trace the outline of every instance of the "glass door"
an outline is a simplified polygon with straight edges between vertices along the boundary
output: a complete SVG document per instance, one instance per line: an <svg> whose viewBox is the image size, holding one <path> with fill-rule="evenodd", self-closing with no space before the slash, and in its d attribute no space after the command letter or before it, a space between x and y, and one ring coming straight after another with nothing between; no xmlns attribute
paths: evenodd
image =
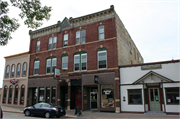
<svg viewBox="0 0 180 119"><path fill-rule="evenodd" d="M91 109L97 109L97 92L90 92L90 99L91 103L90 101Z"/></svg>
<svg viewBox="0 0 180 119"><path fill-rule="evenodd" d="M150 108L150 111L160 111L160 100L159 96L160 98L159 93L159 89L157 88L149 88L149 102L150 106L149 104Z"/></svg>

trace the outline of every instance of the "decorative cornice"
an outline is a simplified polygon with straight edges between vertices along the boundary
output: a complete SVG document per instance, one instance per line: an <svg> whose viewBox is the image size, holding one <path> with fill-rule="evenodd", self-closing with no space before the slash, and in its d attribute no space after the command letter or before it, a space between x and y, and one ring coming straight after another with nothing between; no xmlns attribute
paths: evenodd
<svg viewBox="0 0 180 119"><path fill-rule="evenodd" d="M32 31L31 29L29 32L30 37L31 35L31 39L32 39L43 36L50 34L55 33L60 31L60 23L62 22L58 21L57 24L52 25L38 30Z"/></svg>
<svg viewBox="0 0 180 119"><path fill-rule="evenodd" d="M26 52L22 53L9 56L3 57L6 59L16 57L26 55L30 54L28 53L30 52Z"/></svg>

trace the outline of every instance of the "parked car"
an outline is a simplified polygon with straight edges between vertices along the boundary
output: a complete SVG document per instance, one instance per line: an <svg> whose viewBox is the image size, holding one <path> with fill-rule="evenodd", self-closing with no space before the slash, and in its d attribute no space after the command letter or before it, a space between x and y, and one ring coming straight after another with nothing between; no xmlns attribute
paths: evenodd
<svg viewBox="0 0 180 119"><path fill-rule="evenodd" d="M43 103L38 103L32 106L28 107L27 106L24 110L25 117L26 116L30 116L32 113L32 115L43 116L46 118L48 118L56 116L58 119L60 116L64 116L66 113L65 109L64 109L60 106L55 104Z"/></svg>
<svg viewBox="0 0 180 119"><path fill-rule="evenodd" d="M0 119L3 119L3 114L1 106L0 107Z"/></svg>

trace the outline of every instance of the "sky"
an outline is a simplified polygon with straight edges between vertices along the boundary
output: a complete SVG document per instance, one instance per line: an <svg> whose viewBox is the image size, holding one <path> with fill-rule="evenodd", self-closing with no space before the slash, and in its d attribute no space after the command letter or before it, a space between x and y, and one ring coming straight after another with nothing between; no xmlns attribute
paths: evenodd
<svg viewBox="0 0 180 119"><path fill-rule="evenodd" d="M44 5L51 6L53 10L51 12L51 17L49 21L44 20L42 26L38 29L56 24L58 20L62 21L65 17L69 18L71 17L75 18L100 11L110 8L110 5L114 5L115 10L120 18L131 37L141 54L144 60L144 63L150 62L154 62L170 60L175 59L180 59L180 0L90 0L45 0L41 0L41 4ZM30 41L29 30L34 30L36 29L31 29L24 25L23 20L17 15L21 11L15 7L9 6L10 11L9 12L9 17L19 19L18 22L22 25L15 32L11 34L12 38L6 46L0 46L0 88L2 87L5 67L5 59L4 57L29 51L29 45Z"/></svg>

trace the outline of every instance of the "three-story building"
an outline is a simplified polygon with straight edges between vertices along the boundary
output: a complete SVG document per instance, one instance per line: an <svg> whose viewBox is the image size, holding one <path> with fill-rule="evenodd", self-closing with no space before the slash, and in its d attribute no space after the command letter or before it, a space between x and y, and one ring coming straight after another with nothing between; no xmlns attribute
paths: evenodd
<svg viewBox="0 0 180 119"><path fill-rule="evenodd" d="M29 86L28 99L28 105L32 105L38 102L56 103L68 109L73 109L79 106L83 110L95 109L99 111L110 111L119 112L120 110L119 76L118 65L122 65L136 63L143 63L143 58L137 48L114 9L112 4L110 8L102 11L76 18L66 18L61 22L59 21L54 25L33 31L29 30L30 38L30 56L29 79L28 88ZM54 78L54 68L60 68L60 79L56 80Z"/></svg>

